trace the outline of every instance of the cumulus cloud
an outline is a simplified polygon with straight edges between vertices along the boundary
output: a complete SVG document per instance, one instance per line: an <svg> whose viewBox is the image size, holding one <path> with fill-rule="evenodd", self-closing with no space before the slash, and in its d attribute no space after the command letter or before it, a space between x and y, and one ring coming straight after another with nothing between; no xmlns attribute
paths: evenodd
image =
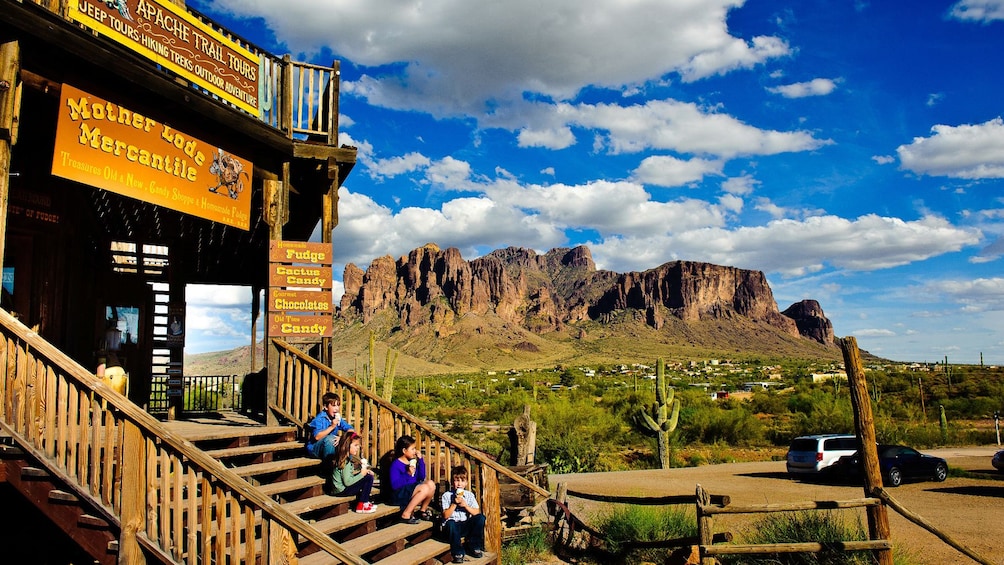
<svg viewBox="0 0 1004 565"><path fill-rule="evenodd" d="M575 137L570 128L566 127L559 127L554 129L536 130L527 128L520 131L517 137L519 147L542 147L552 149L563 149L575 144Z"/></svg>
<svg viewBox="0 0 1004 565"><path fill-rule="evenodd" d="M729 11L743 4L742 0L613 3L603 0L556 0L542 4L535 0L513 0L503 3L480 0L433 0L404 4L391 0L346 0L322 3L311 0L264 2L257 0L216 0L210 8L244 17L262 17L278 39L296 52L316 52L325 47L359 65L371 67L397 66L401 73L364 76L357 81L343 83L343 91L365 96L371 103L401 109L422 109L435 115L482 114L489 99L502 104L520 99L524 92L540 93L556 100L568 100L588 84L613 88L634 87L676 72L685 82L749 67L790 54L791 49L783 39L774 36L736 37L727 29Z"/></svg>
<svg viewBox="0 0 1004 565"><path fill-rule="evenodd" d="M926 289L940 294L959 305L969 312L999 311L1004 310L1004 278L999 277L959 280L944 280L927 283Z"/></svg>
<svg viewBox="0 0 1004 565"><path fill-rule="evenodd" d="M885 155L877 155L870 157L874 162L880 165L890 164L895 162L895 158L891 156Z"/></svg>
<svg viewBox="0 0 1004 565"><path fill-rule="evenodd" d="M901 145L897 150L902 168L921 175L940 176L969 179L1004 178L1004 121L999 117L981 124L953 126L943 125L936 125L931 128L932 136L924 138L918 136L909 145Z"/></svg>
<svg viewBox="0 0 1004 565"><path fill-rule="evenodd" d="M974 21L983 23L987 23L1004 19L1004 0L963 0L953 5L949 13L950 16L964 21Z"/></svg>
<svg viewBox="0 0 1004 565"><path fill-rule="evenodd" d="M606 135L602 142L613 153L631 153L650 149L675 151L679 153L717 156L723 158L730 158L741 155L765 155L812 150L831 143L827 140L815 139L811 133L803 131L786 132L756 128L728 115L704 109L695 104L671 100L654 100L641 105L623 106L608 104L557 105L556 113L569 122L588 128L605 131Z"/></svg>
<svg viewBox="0 0 1004 565"><path fill-rule="evenodd" d="M814 216L803 220L785 219L772 221L765 225L734 228L712 227L634 239L624 237L597 242L593 247L593 255L598 265L615 270L634 270L651 266L647 262L656 257L696 260L780 273L787 276L801 276L820 271L826 266L855 271L866 271L889 268L923 260L978 244L982 235L978 230L956 227L941 218L928 216L912 222L874 215L866 215L853 220L832 216Z"/></svg>
<svg viewBox="0 0 1004 565"><path fill-rule="evenodd" d="M761 183L749 175L744 175L739 177L733 177L728 179L722 183L722 190L725 192L736 195L746 195L752 193L756 186Z"/></svg>
<svg viewBox="0 0 1004 565"><path fill-rule="evenodd" d="M707 175L720 175L723 165L722 161L714 161L696 158L688 160L684 160L671 156L652 156L644 159L639 166L633 173L633 178L642 183L666 187L675 187L702 180Z"/></svg>
<svg viewBox="0 0 1004 565"><path fill-rule="evenodd" d="M393 177L398 175L412 172L430 166L430 159L417 152L413 152L408 154L391 158L372 161L367 168L371 176L375 178L382 178Z"/></svg>
<svg viewBox="0 0 1004 565"><path fill-rule="evenodd" d="M766 88L770 92L779 94L786 98L798 98L827 95L834 91L837 83L834 80L826 78L817 78L810 81L772 87Z"/></svg>
<svg viewBox="0 0 1004 565"><path fill-rule="evenodd" d="M867 329L863 329L855 330L852 332L855 337L892 337L896 336L896 332L886 329L871 328Z"/></svg>

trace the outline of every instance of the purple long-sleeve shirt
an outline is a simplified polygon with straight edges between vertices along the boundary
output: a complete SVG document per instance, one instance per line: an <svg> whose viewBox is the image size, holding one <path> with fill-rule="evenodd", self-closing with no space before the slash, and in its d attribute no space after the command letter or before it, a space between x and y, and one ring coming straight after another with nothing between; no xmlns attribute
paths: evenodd
<svg viewBox="0 0 1004 565"><path fill-rule="evenodd" d="M411 476L408 472L408 465L400 460L400 458L395 458L390 466L389 475L391 490L396 491L410 484L424 482L426 475L426 470L423 458L418 458L415 475Z"/></svg>

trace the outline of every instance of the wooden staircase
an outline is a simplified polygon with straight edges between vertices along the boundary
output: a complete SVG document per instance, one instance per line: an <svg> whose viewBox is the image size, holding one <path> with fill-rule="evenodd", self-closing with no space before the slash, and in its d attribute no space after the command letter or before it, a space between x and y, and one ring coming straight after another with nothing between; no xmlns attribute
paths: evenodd
<svg viewBox="0 0 1004 565"><path fill-rule="evenodd" d="M431 523L400 524L396 509L381 505L374 514L358 514L350 510L352 499L325 495L318 461L308 458L298 436L299 426L211 423L186 429L190 422L158 422L4 311L0 312L0 478L43 512L98 563L127 565L153 563L197 565L370 563L436 565L452 560L448 545L434 538ZM363 438L363 454L376 462L403 433L415 437L425 457L430 479L444 485L453 466L465 466L486 517L486 556L468 563L497 563L501 544L500 476L540 497L548 492L394 406L278 340L273 340L278 381L268 408L290 422L305 423L325 392L334 392L343 398L343 414Z"/></svg>
<svg viewBox="0 0 1004 565"><path fill-rule="evenodd" d="M324 493L325 480L320 471L319 461L306 455L303 441L297 439L297 427L258 427L220 430L180 432L198 447L281 504L288 511L301 517L314 528L338 541L344 549L362 557L369 562L385 565L436 565L453 562L449 544L433 538L433 524L425 521L413 525L400 523L398 508L381 503L379 485L373 491L374 502L379 506L374 514L358 514L353 511L355 497L333 496ZM339 562L306 540L298 540L299 565L325 565ZM490 565L498 562L498 556L487 551L483 557L476 559L469 556L465 562L471 565Z"/></svg>

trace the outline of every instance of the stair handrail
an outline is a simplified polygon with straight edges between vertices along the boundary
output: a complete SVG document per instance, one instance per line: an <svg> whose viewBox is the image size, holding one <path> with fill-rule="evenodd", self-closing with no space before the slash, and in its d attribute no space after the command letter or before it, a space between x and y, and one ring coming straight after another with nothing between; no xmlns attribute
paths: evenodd
<svg viewBox="0 0 1004 565"><path fill-rule="evenodd" d="M268 357L268 373L270 381L266 389L267 405L270 415L280 415L299 425L305 424L320 408L320 402L324 393L333 392L341 398L343 415L362 437L362 454L379 462L382 473L389 473L387 466L392 462L396 439L406 434L414 437L421 453L425 454L426 477L436 482L450 484L452 468L459 466L467 468L469 480L468 488L479 497L484 515L500 517L486 521L485 534L486 549L495 552L501 551L503 506L501 477L509 481L508 489L516 487L522 506L526 501L549 497L549 490L535 484L476 450L434 428L427 423L345 377L280 338L272 337Z"/></svg>
<svg viewBox="0 0 1004 565"><path fill-rule="evenodd" d="M38 407L27 406L28 400L39 400L37 394L55 393L55 379L45 382L47 390L15 395L16 387L33 388L37 383L24 382L28 377L27 361L34 361L34 370L44 369L46 376L56 377L55 367L76 382L61 384L63 395L90 395L91 410L96 407L104 413L120 413L124 421L155 439L144 439L142 443L153 448L156 441L168 446L211 478L228 488L219 494L226 498L237 494L262 511L263 524L274 521L288 532L300 535L331 555L347 563L363 565L367 562L257 490L254 486L182 437L173 432L26 326L5 310L0 309L0 327L5 335L0 343L0 388L3 392L0 413L3 429L12 435L18 443L39 457L40 462L59 476L78 481L75 487L91 501L95 501L125 533L127 529L122 513L122 493L111 507L88 490L88 484L80 484L73 466L75 455L71 453L69 469L64 468L51 454L54 434L71 434L73 430L37 429L38 420L44 416L46 425L56 421L55 406L44 406L43 413L25 413ZM124 441L118 448L120 480L114 489L126 490L127 474L123 470L130 446ZM136 541L153 545L149 548L160 554L171 554L171 548L159 547L152 537L140 526ZM180 503L184 486L178 473L170 487L178 487L174 493ZM148 462L163 464L164 452L158 462L155 454L146 453ZM204 476L201 484L208 487L210 480ZM210 495L204 491L202 496L205 503ZM263 540L263 551L269 544L269 540ZM124 544L120 542L120 551L127 550ZM32 359L32 351L41 358ZM96 432L83 430L82 435ZM245 541L253 546L253 538ZM90 460L89 465L101 464ZM77 462L87 458L85 453ZM61 460L65 454L57 454Z"/></svg>
<svg viewBox="0 0 1004 565"><path fill-rule="evenodd" d="M543 496L550 496L550 492L542 487L537 485L479 451L468 447L463 443L436 429L421 419L387 401L380 396L339 374L331 368L326 366L307 354L299 350L280 338L272 338L273 343L287 352L292 354L321 373L337 381L343 386L350 388L361 395L376 403L385 409L407 420L413 425L442 441L446 442L462 453L488 466L509 479ZM272 405L287 417L292 416L294 411L286 407ZM306 418L298 418L294 423L302 426L310 421ZM319 404L320 396L318 395L315 405Z"/></svg>

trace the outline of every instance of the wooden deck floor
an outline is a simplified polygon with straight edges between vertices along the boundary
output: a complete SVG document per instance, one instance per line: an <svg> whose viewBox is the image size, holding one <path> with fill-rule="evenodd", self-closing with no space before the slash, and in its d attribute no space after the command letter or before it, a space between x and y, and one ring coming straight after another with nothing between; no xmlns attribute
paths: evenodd
<svg viewBox="0 0 1004 565"><path fill-rule="evenodd" d="M238 436L266 435L292 431L297 431L293 426L268 426L236 412L223 412L178 420L163 421L163 424L171 431L190 441L199 441L228 438Z"/></svg>

